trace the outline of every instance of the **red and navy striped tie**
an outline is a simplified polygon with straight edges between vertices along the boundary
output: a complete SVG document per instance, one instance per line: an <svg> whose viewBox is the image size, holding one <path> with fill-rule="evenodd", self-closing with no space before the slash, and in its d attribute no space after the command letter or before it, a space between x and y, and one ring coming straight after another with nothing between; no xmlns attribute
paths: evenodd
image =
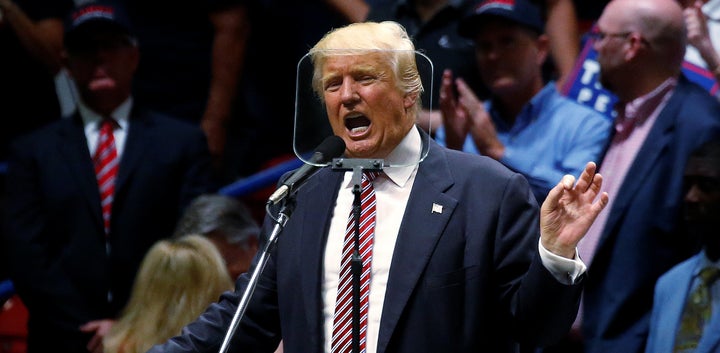
<svg viewBox="0 0 720 353"><path fill-rule="evenodd" d="M359 251L362 261L362 269L360 281L360 330L359 345L361 353L366 352L366 337L369 301L369 292L371 265L376 213L376 201L372 181L380 174L376 172L365 172L362 177L361 186L361 213L359 221ZM331 353L347 353L352 351L353 277L351 269L351 259L355 246L355 218L351 210L347 225L342 256L340 277L334 317L333 334L331 348Z"/></svg>

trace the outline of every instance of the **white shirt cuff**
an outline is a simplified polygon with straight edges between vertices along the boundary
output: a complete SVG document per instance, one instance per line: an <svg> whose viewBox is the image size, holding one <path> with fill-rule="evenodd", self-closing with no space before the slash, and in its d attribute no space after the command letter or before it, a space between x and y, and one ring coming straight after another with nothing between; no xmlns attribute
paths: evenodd
<svg viewBox="0 0 720 353"><path fill-rule="evenodd" d="M577 255L577 248L575 252L576 254L572 260L555 254L544 248L540 240L538 246L542 263L560 283L568 285L575 284L579 276L586 272L587 267L581 259Z"/></svg>

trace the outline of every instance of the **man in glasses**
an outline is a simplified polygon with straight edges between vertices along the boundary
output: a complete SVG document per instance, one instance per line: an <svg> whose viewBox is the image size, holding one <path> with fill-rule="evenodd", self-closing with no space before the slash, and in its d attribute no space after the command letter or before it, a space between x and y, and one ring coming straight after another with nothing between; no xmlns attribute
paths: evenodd
<svg viewBox="0 0 720 353"><path fill-rule="evenodd" d="M599 167L604 178L602 189L611 195L610 201L578 246L581 258L588 263L588 279L573 336L580 347L573 350L551 350L555 352L581 352L583 344L585 353L614 352L643 352L648 331L654 283L660 275L674 265L698 251L697 238L680 234L678 225L681 214L683 195L683 169L692 151L720 131L720 104L701 87L689 81L681 72L687 38L682 9L675 0L613 0L605 8L597 23L597 32L594 44L600 69L600 83L618 97L613 135Z"/></svg>

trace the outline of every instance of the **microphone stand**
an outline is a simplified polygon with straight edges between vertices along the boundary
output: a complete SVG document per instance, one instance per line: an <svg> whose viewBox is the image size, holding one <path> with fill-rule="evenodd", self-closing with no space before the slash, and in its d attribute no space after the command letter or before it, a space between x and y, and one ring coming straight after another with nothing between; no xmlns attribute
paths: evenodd
<svg viewBox="0 0 720 353"><path fill-rule="evenodd" d="M253 294L258 282L259 277L266 265L272 250L276 244L278 236L283 229L289 218L293 210L294 206L287 205L294 202L286 200L280 210L277 218L272 218L275 220L275 224L253 272L247 286L239 303L228 330L225 336L221 347L218 353L226 353L229 348L229 344L232 337L237 329L242 318L247 308L248 303ZM268 208L267 214L271 215Z"/></svg>
<svg viewBox="0 0 720 353"><path fill-rule="evenodd" d="M365 171L382 171L383 164L383 160L359 159L347 159L337 158L333 160L333 170L352 170L353 174L352 177L353 187L352 191L354 195L352 210L354 222L353 232L354 234L354 249L351 257L352 289L353 296L352 301L352 353L360 353L360 284L363 265L361 256L359 252L360 244L360 228L362 183L362 176Z"/></svg>

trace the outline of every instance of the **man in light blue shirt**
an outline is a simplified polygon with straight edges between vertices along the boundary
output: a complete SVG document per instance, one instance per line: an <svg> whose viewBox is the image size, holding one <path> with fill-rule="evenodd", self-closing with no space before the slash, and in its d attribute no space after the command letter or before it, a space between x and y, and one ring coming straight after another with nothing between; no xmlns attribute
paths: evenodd
<svg viewBox="0 0 720 353"><path fill-rule="evenodd" d="M435 138L439 143L448 147L491 157L526 176L538 201L542 202L556 180L566 174L580 175L587 161L598 160L608 140L611 122L601 114L561 95L553 82L545 84L542 77L542 65L548 55L549 45L539 10L526 0L518 0L513 4L489 0L479 3L471 14L462 20L459 28L460 34L475 40L477 60L482 78L491 91L492 99L482 103L461 78L453 78L452 72L445 70L440 94L440 104L444 125L436 129Z"/></svg>

